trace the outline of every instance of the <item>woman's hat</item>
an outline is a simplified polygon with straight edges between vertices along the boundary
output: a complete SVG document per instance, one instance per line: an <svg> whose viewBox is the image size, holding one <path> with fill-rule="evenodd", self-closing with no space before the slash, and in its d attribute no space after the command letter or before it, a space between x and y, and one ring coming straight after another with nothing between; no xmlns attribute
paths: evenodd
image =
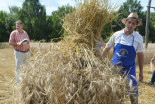
<svg viewBox="0 0 155 104"><path fill-rule="evenodd" d="M126 20L130 19L134 19L137 20L138 24L137 22L137 26L143 25L142 24L142 19L139 19L137 13L130 13L128 17L126 18L124 18L120 21L123 21L121 22L125 24Z"/></svg>

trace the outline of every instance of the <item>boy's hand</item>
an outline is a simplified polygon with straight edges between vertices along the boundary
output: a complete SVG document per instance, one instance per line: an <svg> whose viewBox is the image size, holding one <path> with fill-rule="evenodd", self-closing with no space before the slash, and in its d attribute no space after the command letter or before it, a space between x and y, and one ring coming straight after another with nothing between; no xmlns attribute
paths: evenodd
<svg viewBox="0 0 155 104"><path fill-rule="evenodd" d="M151 60L152 64L155 60L155 55L154 55Z"/></svg>
<svg viewBox="0 0 155 104"><path fill-rule="evenodd" d="M20 45L19 42L15 45L19 46Z"/></svg>

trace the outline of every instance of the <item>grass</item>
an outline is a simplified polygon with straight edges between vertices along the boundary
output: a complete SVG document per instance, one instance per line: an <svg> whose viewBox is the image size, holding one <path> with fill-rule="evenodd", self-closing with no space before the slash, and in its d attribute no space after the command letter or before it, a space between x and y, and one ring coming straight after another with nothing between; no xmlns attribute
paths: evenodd
<svg viewBox="0 0 155 104"><path fill-rule="evenodd" d="M10 47L8 43L0 43L0 49L10 48Z"/></svg>

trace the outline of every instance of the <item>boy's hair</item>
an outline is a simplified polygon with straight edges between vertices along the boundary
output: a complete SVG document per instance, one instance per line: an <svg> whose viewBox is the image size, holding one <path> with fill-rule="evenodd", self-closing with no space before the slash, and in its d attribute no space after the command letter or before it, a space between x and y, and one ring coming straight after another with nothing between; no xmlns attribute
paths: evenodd
<svg viewBox="0 0 155 104"><path fill-rule="evenodd" d="M16 21L16 24L22 24L24 23L20 20Z"/></svg>

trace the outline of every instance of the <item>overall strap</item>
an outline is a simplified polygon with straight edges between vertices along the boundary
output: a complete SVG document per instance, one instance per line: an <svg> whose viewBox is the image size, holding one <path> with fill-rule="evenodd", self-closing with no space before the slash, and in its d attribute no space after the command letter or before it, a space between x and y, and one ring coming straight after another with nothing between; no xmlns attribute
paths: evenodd
<svg viewBox="0 0 155 104"><path fill-rule="evenodd" d="M122 33L119 40L119 44L123 35Z"/></svg>
<svg viewBox="0 0 155 104"><path fill-rule="evenodd" d="M134 44L134 36L133 36L132 47Z"/></svg>
<svg viewBox="0 0 155 104"><path fill-rule="evenodd" d="M122 33L119 39L119 44L123 35ZM132 47L134 44L134 36L133 36Z"/></svg>

